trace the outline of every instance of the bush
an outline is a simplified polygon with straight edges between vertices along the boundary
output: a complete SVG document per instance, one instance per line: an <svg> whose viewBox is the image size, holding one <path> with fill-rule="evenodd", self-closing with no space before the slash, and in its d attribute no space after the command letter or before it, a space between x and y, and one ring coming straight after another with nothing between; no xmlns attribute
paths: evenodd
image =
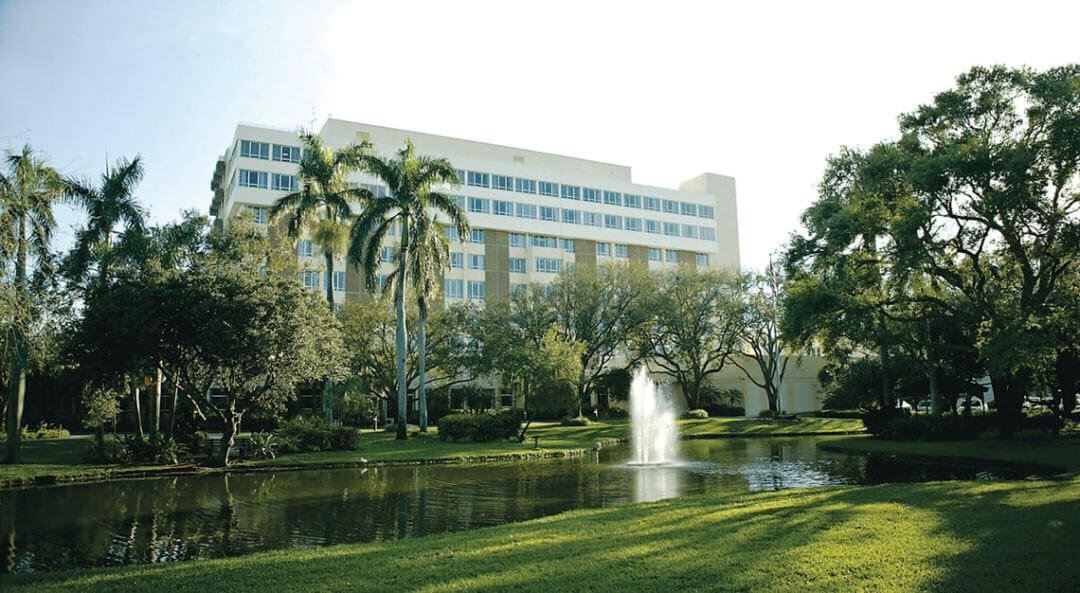
<svg viewBox="0 0 1080 593"><path fill-rule="evenodd" d="M22 440L57 439L62 438L70 438L70 431L60 426L51 426L43 422L36 428L32 429L28 426L23 426L20 432Z"/></svg>
<svg viewBox="0 0 1080 593"><path fill-rule="evenodd" d="M759 412L758 418L763 419L771 419L777 417L778 413L772 410L767 409Z"/></svg>
<svg viewBox="0 0 1080 593"><path fill-rule="evenodd" d="M865 414L858 410L820 410L813 413L813 417L820 418L858 419L863 418Z"/></svg>
<svg viewBox="0 0 1080 593"><path fill-rule="evenodd" d="M123 442L110 440L100 444L95 442L88 451L85 457L85 462L95 464L129 464L133 462L134 458L131 451Z"/></svg>
<svg viewBox="0 0 1080 593"><path fill-rule="evenodd" d="M287 421L281 425L275 434L278 440L278 447L282 452L295 453L316 452L334 450L354 450L360 447L360 431L351 427L335 426L320 418L306 418L301 416Z"/></svg>
<svg viewBox="0 0 1080 593"><path fill-rule="evenodd" d="M745 416L745 410L743 407L724 404L714 404L705 407L705 411L712 417L734 417Z"/></svg>
<svg viewBox="0 0 1080 593"><path fill-rule="evenodd" d="M572 417L566 416L560 420L561 425L566 426L570 426L579 427L591 425L591 421L587 417L583 416Z"/></svg>
<svg viewBox="0 0 1080 593"><path fill-rule="evenodd" d="M874 409L865 415L863 421L869 433L880 438L891 440L932 440L939 441L975 439L993 426L994 419L993 415L945 415L941 416L913 415L906 410L896 409Z"/></svg>
<svg viewBox="0 0 1080 593"><path fill-rule="evenodd" d="M440 440L449 440L454 441L471 440L475 442L483 442L500 439L510 440L517 437L523 418L523 413L519 410L495 412L491 411L475 414L451 414L441 417L438 424Z"/></svg>
<svg viewBox="0 0 1080 593"><path fill-rule="evenodd" d="M709 418L709 414L706 410L702 409L695 409L691 410L686 410L682 413L682 417L686 419L705 419Z"/></svg>
<svg viewBox="0 0 1080 593"><path fill-rule="evenodd" d="M254 432L251 437L252 455L257 459L274 459L276 456L276 450L278 445L273 434L265 432Z"/></svg>
<svg viewBox="0 0 1080 593"><path fill-rule="evenodd" d="M152 439L145 441L145 445L140 450L142 457L136 457L136 461L160 464L175 464L179 463L180 459L187 455L187 448L171 436L163 435L159 435L156 439Z"/></svg>

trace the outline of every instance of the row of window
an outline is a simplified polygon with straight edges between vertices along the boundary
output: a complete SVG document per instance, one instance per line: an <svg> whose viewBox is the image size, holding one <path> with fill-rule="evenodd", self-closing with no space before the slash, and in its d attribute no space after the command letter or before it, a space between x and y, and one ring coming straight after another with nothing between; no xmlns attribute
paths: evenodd
<svg viewBox="0 0 1080 593"><path fill-rule="evenodd" d="M271 189L281 191L297 191L299 187L298 182L298 176L292 175L275 173L269 174L267 172L243 169L234 170L233 179L229 184L237 184L241 187L248 187L262 189Z"/></svg>
<svg viewBox="0 0 1080 593"><path fill-rule="evenodd" d="M300 281L305 288L316 290L321 290L325 288L321 283L322 271L302 271L299 275ZM333 272L333 292L345 292L345 272Z"/></svg>
<svg viewBox="0 0 1080 593"><path fill-rule="evenodd" d="M466 282L460 279L444 279L444 293L447 298L465 298L465 290L467 287L468 293L468 298L474 300L483 300L486 295L486 286L484 281L470 281Z"/></svg>
<svg viewBox="0 0 1080 593"><path fill-rule="evenodd" d="M475 197L455 196L460 206L470 212L508 216L552 222L560 222L620 230L624 230L707 240L716 240L715 228L709 227L647 219L572 209L561 208Z"/></svg>
<svg viewBox="0 0 1080 593"><path fill-rule="evenodd" d="M703 205L660 198L537 180L513 177L474 171L458 170L458 176L462 184L474 187L488 188L576 200L677 214L711 219L715 217L715 207L710 205Z"/></svg>
<svg viewBox="0 0 1080 593"><path fill-rule="evenodd" d="M289 145L272 144L265 142L261 142L245 140L238 140L239 155L245 157L283 162L295 163L299 163L301 159L301 147Z"/></svg>

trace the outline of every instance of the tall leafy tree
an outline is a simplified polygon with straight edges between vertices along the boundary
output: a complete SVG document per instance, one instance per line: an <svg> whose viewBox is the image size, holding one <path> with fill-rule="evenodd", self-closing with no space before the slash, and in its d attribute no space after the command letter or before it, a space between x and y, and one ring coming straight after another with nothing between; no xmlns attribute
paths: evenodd
<svg viewBox="0 0 1080 593"><path fill-rule="evenodd" d="M0 276L11 283L9 302L13 319L8 328L10 333L6 341L11 344L10 367L7 398L7 439L6 463L19 463L21 418L25 400L30 328L35 318L34 292L42 290L53 271L52 260L49 247L55 223L52 206L63 190L60 176L27 144L20 152L9 154L5 161L6 169L0 176L0 260L3 264Z"/></svg>
<svg viewBox="0 0 1080 593"><path fill-rule="evenodd" d="M470 230L464 211L450 196L433 188L440 184L452 186L459 184L457 172L448 160L416 154L411 139L393 158L370 154L362 158L364 170L387 185L388 195L371 201L351 227L349 257L352 262L362 264L368 288L374 290L378 282L380 252L394 225L400 226L394 299L397 323L395 340L397 364L398 405L397 414L397 439L406 439L407 378L406 373L407 339L406 316L406 289L410 281L410 268L416 256L412 233L422 233L416 239L417 244L423 243L425 229L435 226L429 217L442 215L461 237L467 236Z"/></svg>
<svg viewBox="0 0 1080 593"><path fill-rule="evenodd" d="M335 258L346 250L348 238L348 223L352 215L351 203L368 204L375 196L365 188L350 186L347 176L360 169L363 159L370 149L370 143L352 144L335 151L324 145L321 136L308 132L301 132L300 137L305 151L300 163L298 174L300 189L279 198L269 210L271 221L287 221L287 233L294 238L307 233L323 253L325 270L324 279L325 296L330 312L334 311L333 279ZM324 387L322 402L324 415L327 421L332 420L332 403L333 383L327 378Z"/></svg>
<svg viewBox="0 0 1080 593"><path fill-rule="evenodd" d="M746 295L743 320L739 329L739 339L744 348L746 361L734 357L732 361L750 381L765 391L770 411L782 412L781 394L784 376L791 356L784 352L785 345L780 323L782 291L783 282L778 265L771 260L765 274L753 277Z"/></svg>

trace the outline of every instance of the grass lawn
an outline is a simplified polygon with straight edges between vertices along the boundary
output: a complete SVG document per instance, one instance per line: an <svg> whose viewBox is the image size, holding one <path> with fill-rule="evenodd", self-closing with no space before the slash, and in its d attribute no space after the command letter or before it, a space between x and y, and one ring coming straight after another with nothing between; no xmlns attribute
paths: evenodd
<svg viewBox="0 0 1080 593"><path fill-rule="evenodd" d="M944 441L940 442L904 441L891 441L875 439L868 436L857 436L833 439L818 446L830 450L908 455L939 456L998 461L1035 463L1062 468L1071 472L1080 472L1080 437L1071 436L1041 441L1004 440Z"/></svg>
<svg viewBox="0 0 1080 593"><path fill-rule="evenodd" d="M1080 590L1080 503L1080 476L1054 481L946 482L689 497L653 503L573 512L524 523L405 540L264 553L241 557L164 565L0 578L0 588L7 592L57 592L216 591L272 593L280 591L419 591L426 592L674 591L971 592L1074 592Z"/></svg>
<svg viewBox="0 0 1080 593"><path fill-rule="evenodd" d="M237 468L353 465L368 462L390 462L436 460L455 461L482 461L489 457L555 455L596 447L597 442L608 444L628 437L628 423L624 421L594 423L584 427L565 427L555 423L534 422L529 430L527 442L454 443L437 440L437 431L424 435L414 432L406 442L396 441L393 434L380 431L364 431L359 450L282 455L274 460L263 460L237 463ZM87 436L66 439L23 441L24 464L14 466L0 465L0 487L29 483L36 479L53 480L99 479L170 470L170 466L143 466L85 465L80 463L92 441ZM731 418L711 418L702 420L680 420L680 430L687 436L702 437L790 435L812 433L844 433L861 430L861 420L804 418L795 423L767 423L753 419ZM539 436L540 451L533 448L533 436Z"/></svg>

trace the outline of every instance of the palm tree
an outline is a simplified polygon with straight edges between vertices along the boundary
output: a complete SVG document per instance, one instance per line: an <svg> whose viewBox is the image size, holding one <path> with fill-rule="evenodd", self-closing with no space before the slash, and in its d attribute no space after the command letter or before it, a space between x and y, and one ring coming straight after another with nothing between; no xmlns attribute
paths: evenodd
<svg viewBox="0 0 1080 593"><path fill-rule="evenodd" d="M374 289L377 284L380 251L394 224L400 224L400 236L394 296L397 322L396 337L398 400L396 423L398 439L406 439L406 419L407 391L405 361L406 357L405 289L409 279L409 269L414 247L411 241L410 228L416 228L418 242L422 245L424 236L435 224L430 218L433 213L442 213L462 237L470 233L464 212L449 195L432 189L436 184L457 185L459 180L455 169L447 159L416 155L411 139L392 159L375 155L366 155L363 159L363 169L387 185L389 195L372 201L352 225L349 252L350 261L362 264L368 289Z"/></svg>
<svg viewBox="0 0 1080 593"><path fill-rule="evenodd" d="M67 200L87 211L88 219L86 227L77 231L75 245L66 263L70 277L77 283L86 280L91 266L97 264L97 290L108 286L110 269L117 255L114 249L114 235L119 233L118 227L122 227L124 233L138 237L144 236L146 212L133 193L143 176L142 158L138 155L132 159L120 158L112 169L107 164L98 187L94 187L86 181L73 178L64 179L64 193ZM143 437L143 428L138 381L132 381L129 387L134 406L137 434ZM88 292L95 288L88 284L83 288Z"/></svg>
<svg viewBox="0 0 1080 593"><path fill-rule="evenodd" d="M62 184L59 175L39 158L28 144L20 153L10 153L6 160L7 175L0 173L0 262L0 277L7 273L13 273L14 322L10 324L11 361L7 405L7 449L5 461L10 464L19 463L20 431L21 417L25 401L26 373L29 352L28 335L33 316L31 286L42 286L52 271L52 261L48 250L55 221L51 204L62 194ZM34 265L34 283L29 282L28 264L32 257Z"/></svg>
<svg viewBox="0 0 1080 593"><path fill-rule="evenodd" d="M134 195L135 188L144 176L141 156L130 159L120 158L112 169L107 165L97 188L82 180L71 178L64 179L64 192L67 199L87 211L88 219L86 227L77 232L75 245L67 265L72 278L77 282L85 279L91 266L96 263L98 288L104 287L108 282L113 256L114 235L119 233L118 227L122 227L123 231L139 235L145 234L146 211Z"/></svg>
<svg viewBox="0 0 1080 593"><path fill-rule="evenodd" d="M324 146L320 136L304 131L300 136L305 149L298 173L300 189L282 197L275 202L269 212L272 222L288 216L288 235L295 238L305 231L311 235L314 243L322 250L325 260L325 293L330 311L334 314L333 281L335 255L345 250L348 238L347 222L352 216L350 201L357 200L364 204L375 198L368 189L350 187L347 180L349 174L359 169L362 157L370 150L370 143L353 144L335 152ZM332 420L332 381L327 379L324 386L323 399L323 414L328 422Z"/></svg>
<svg viewBox="0 0 1080 593"><path fill-rule="evenodd" d="M408 267L418 306L418 319L416 341L418 356L418 376L417 395L419 406L419 432L427 432L428 422L426 391L426 325L431 303L438 297L439 290L440 271L447 269L450 265L449 242L444 233L444 225L425 217L417 221L412 227L412 248ZM395 271L388 276L384 290L395 290L399 274Z"/></svg>

